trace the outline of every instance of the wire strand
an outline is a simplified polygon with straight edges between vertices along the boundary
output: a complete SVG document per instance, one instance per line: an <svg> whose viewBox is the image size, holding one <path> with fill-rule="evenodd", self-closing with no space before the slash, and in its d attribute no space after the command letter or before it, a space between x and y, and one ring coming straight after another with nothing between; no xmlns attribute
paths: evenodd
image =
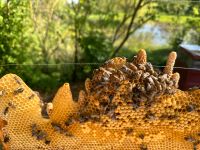
<svg viewBox="0 0 200 150"><path fill-rule="evenodd" d="M81 63L77 63L69 62L67 63L51 64L1 64L0 67L15 66L54 66L69 65L101 65L104 63L95 63L91 62ZM174 67L172 68L178 69L191 70L195 70L200 71L200 68L184 67ZM163 68L166 66L152 65L156 68Z"/></svg>
<svg viewBox="0 0 200 150"><path fill-rule="evenodd" d="M174 67L172 68L178 69L191 70L195 70L200 71L200 68L196 68L186 67L188 68L184 67ZM164 68L166 66L161 66L153 65L154 67L159 68Z"/></svg>
<svg viewBox="0 0 200 150"><path fill-rule="evenodd" d="M0 67L11 66L52 66L67 65L99 65L104 63L89 63L91 62L85 63L79 63L67 62L69 63L65 63L53 64L1 64Z"/></svg>
<svg viewBox="0 0 200 150"><path fill-rule="evenodd" d="M151 0L149 1L156 2L167 2L180 3L185 3L189 2L194 3L200 3L200 0L190 0L192 1L188 0Z"/></svg>

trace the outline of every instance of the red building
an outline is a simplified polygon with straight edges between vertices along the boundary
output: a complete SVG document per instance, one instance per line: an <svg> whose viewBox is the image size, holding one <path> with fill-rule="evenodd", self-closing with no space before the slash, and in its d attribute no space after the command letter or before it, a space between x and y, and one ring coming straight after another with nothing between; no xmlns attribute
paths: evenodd
<svg viewBox="0 0 200 150"><path fill-rule="evenodd" d="M180 45L180 49L177 51L178 57L175 66L181 68L175 68L175 71L180 73L181 78L180 81L179 86L180 84L180 89L185 90L186 90L189 88L196 86L200 86L200 46L198 45Z"/></svg>

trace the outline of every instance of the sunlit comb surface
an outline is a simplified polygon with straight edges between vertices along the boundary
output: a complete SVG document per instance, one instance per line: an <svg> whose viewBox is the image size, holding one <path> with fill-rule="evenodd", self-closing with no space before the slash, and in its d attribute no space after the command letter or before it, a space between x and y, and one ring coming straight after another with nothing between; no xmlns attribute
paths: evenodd
<svg viewBox="0 0 200 150"><path fill-rule="evenodd" d="M124 58L117 57L107 61L99 69L95 70L91 79L86 79L85 84L85 90L80 92L78 102L73 101L70 89L69 84L65 83L58 91L52 103L47 104L47 111L49 115L49 119L43 118L41 114L41 105L38 96L16 75L12 74L8 74L0 79L0 96L1 140L5 149L22 150L34 150L38 149L53 150L89 150L93 149L98 150L177 150L191 150L200 149L200 89L197 88L186 91L182 91L178 89L179 74L172 71L176 56L175 52L170 53L165 68L163 72L157 71L152 67L151 63L147 62L146 51L141 49L133 61L129 62Z"/></svg>

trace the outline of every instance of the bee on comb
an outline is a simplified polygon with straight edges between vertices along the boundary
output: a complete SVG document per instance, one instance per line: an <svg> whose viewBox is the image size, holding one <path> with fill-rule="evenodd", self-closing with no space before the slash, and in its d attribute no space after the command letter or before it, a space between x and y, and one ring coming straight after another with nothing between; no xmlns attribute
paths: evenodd
<svg viewBox="0 0 200 150"><path fill-rule="evenodd" d="M9 111L9 107L8 106L4 109L3 114L6 115L7 115Z"/></svg>
<svg viewBox="0 0 200 150"><path fill-rule="evenodd" d="M21 85L21 83L19 79L15 76L14 77L14 78L17 84Z"/></svg>
<svg viewBox="0 0 200 150"><path fill-rule="evenodd" d="M5 90L0 90L0 97L5 95Z"/></svg>
<svg viewBox="0 0 200 150"><path fill-rule="evenodd" d="M25 90L23 89L25 88L19 87L18 88L14 90L14 95L16 95L21 93Z"/></svg>

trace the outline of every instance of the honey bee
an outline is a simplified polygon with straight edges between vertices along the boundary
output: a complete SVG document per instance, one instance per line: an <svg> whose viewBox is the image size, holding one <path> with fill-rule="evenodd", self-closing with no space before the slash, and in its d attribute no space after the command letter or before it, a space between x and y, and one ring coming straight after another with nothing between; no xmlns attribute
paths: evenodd
<svg viewBox="0 0 200 150"><path fill-rule="evenodd" d="M17 77L15 76L14 78L16 82L20 85L21 85L21 83Z"/></svg>
<svg viewBox="0 0 200 150"><path fill-rule="evenodd" d="M105 62L105 65L114 64L114 60L112 59L108 60Z"/></svg>
<svg viewBox="0 0 200 150"><path fill-rule="evenodd" d="M14 109L16 109L16 107L13 102L9 102L8 105L10 107Z"/></svg>
<svg viewBox="0 0 200 150"><path fill-rule="evenodd" d="M113 68L107 68L107 70L111 72L115 72L115 69Z"/></svg>
<svg viewBox="0 0 200 150"><path fill-rule="evenodd" d="M79 118L79 122L82 123L83 123L89 120L89 117L84 115L80 115Z"/></svg>
<svg viewBox="0 0 200 150"><path fill-rule="evenodd" d="M105 72L107 76L113 75L111 74L113 73L108 70L104 69L104 74Z"/></svg>
<svg viewBox="0 0 200 150"><path fill-rule="evenodd" d="M146 70L146 68L144 64L140 64L139 63L138 68L144 71Z"/></svg>
<svg viewBox="0 0 200 150"><path fill-rule="evenodd" d="M73 119L71 118L69 118L65 123L66 126L68 126L72 124L73 124Z"/></svg>
<svg viewBox="0 0 200 150"><path fill-rule="evenodd" d="M154 71L153 67L151 63L147 62L146 65L146 67L147 71L151 73L152 75L154 72Z"/></svg>
<svg viewBox="0 0 200 150"><path fill-rule="evenodd" d="M109 71L101 67L100 66L100 70L103 71L103 75L104 77L109 78L112 73L112 72Z"/></svg>
<svg viewBox="0 0 200 150"><path fill-rule="evenodd" d="M146 90L149 91L152 89L151 85L148 83L147 82Z"/></svg>
<svg viewBox="0 0 200 150"><path fill-rule="evenodd" d="M61 133L63 129L62 129L60 125L55 123L51 123L51 124L55 131L60 132Z"/></svg>
<svg viewBox="0 0 200 150"><path fill-rule="evenodd" d="M136 71L134 75L134 78L137 80L139 80L142 74L142 71L140 70L138 71Z"/></svg>
<svg viewBox="0 0 200 150"><path fill-rule="evenodd" d="M138 87L137 87L139 91L143 92L141 93L146 93L146 91L143 85L138 85Z"/></svg>
<svg viewBox="0 0 200 150"><path fill-rule="evenodd" d="M125 75L124 74L121 70L117 70L117 74L119 74L119 76L121 75Z"/></svg>
<svg viewBox="0 0 200 150"><path fill-rule="evenodd" d="M38 131L38 132L36 136L37 140L42 140L47 136L46 132L39 130Z"/></svg>
<svg viewBox="0 0 200 150"><path fill-rule="evenodd" d="M121 69L124 73L132 74L133 71L125 65L123 65Z"/></svg>
<svg viewBox="0 0 200 150"><path fill-rule="evenodd" d="M109 77L107 77L103 76L103 80L105 81L109 81Z"/></svg>
<svg viewBox="0 0 200 150"><path fill-rule="evenodd" d="M165 91L167 87L166 82L164 82L160 85L162 86L162 90Z"/></svg>
<svg viewBox="0 0 200 150"><path fill-rule="evenodd" d="M147 112L147 115L146 113L145 118L146 118L150 120L155 120L156 117L155 116L152 112Z"/></svg>
<svg viewBox="0 0 200 150"><path fill-rule="evenodd" d="M178 116L176 115L169 115L168 118L170 120L177 120L178 118Z"/></svg>
<svg viewBox="0 0 200 150"><path fill-rule="evenodd" d="M139 134L139 136L138 134L139 138L144 139L145 135L144 137L144 134Z"/></svg>
<svg viewBox="0 0 200 150"><path fill-rule="evenodd" d="M157 89L160 91L162 91L162 88L161 84L156 84Z"/></svg>
<svg viewBox="0 0 200 150"><path fill-rule="evenodd" d="M8 143L10 141L10 137L6 134L4 137L3 141L5 142L3 143Z"/></svg>
<svg viewBox="0 0 200 150"><path fill-rule="evenodd" d="M116 117L115 111L116 107L112 106L114 107L106 107L105 113L113 120L114 120L118 119Z"/></svg>
<svg viewBox="0 0 200 150"><path fill-rule="evenodd" d="M5 95L5 91L4 90L0 90L0 97Z"/></svg>
<svg viewBox="0 0 200 150"><path fill-rule="evenodd" d="M196 110L197 106L194 104L190 104L186 106L186 111L188 112L192 112Z"/></svg>
<svg viewBox="0 0 200 150"><path fill-rule="evenodd" d="M133 128L127 128L126 130L126 134L129 135L132 133L133 133Z"/></svg>
<svg viewBox="0 0 200 150"><path fill-rule="evenodd" d="M36 136L38 131L37 126L36 124L32 124L31 126L31 130L32 136Z"/></svg>
<svg viewBox="0 0 200 150"><path fill-rule="evenodd" d="M109 95L109 103L113 103L112 102L114 95L110 94L112 95Z"/></svg>
<svg viewBox="0 0 200 150"><path fill-rule="evenodd" d="M133 110L134 110L140 107L140 100L139 99L135 99L134 101L133 99L133 105L132 103Z"/></svg>
<svg viewBox="0 0 200 150"><path fill-rule="evenodd" d="M184 138L186 141L191 142L195 142L196 141L195 138L192 137L192 136L188 136Z"/></svg>
<svg viewBox="0 0 200 150"><path fill-rule="evenodd" d="M147 145L143 144L140 145L140 150L148 150Z"/></svg>
<svg viewBox="0 0 200 150"><path fill-rule="evenodd" d="M48 144L46 145L50 144L51 140L49 137L46 137L45 140L45 144Z"/></svg>
<svg viewBox="0 0 200 150"><path fill-rule="evenodd" d="M116 75L113 76L117 81L121 81L121 79Z"/></svg>
<svg viewBox="0 0 200 150"><path fill-rule="evenodd" d="M131 70L136 71L137 71L138 68L132 63L129 63L129 66Z"/></svg>
<svg viewBox="0 0 200 150"><path fill-rule="evenodd" d="M66 130L64 134L67 136L72 137L73 135L73 134L67 131Z"/></svg>
<svg viewBox="0 0 200 150"><path fill-rule="evenodd" d="M153 79L152 80L152 76L148 76L150 77L147 77L148 83L152 85L155 85L155 83Z"/></svg>
<svg viewBox="0 0 200 150"><path fill-rule="evenodd" d="M117 120L116 114L114 112L111 117L112 120Z"/></svg>
<svg viewBox="0 0 200 150"><path fill-rule="evenodd" d="M32 136L37 136L38 131L35 129L34 131L32 128L31 132Z"/></svg>
<svg viewBox="0 0 200 150"><path fill-rule="evenodd" d="M6 115L7 115L9 110L9 107L8 106L4 109L3 114Z"/></svg>
<svg viewBox="0 0 200 150"><path fill-rule="evenodd" d="M20 87L15 90L14 91L14 95L16 95L23 92L25 90L21 87Z"/></svg>
<svg viewBox="0 0 200 150"><path fill-rule="evenodd" d="M169 94L174 94L176 92L174 88L173 90L173 88L168 86L166 89L166 93Z"/></svg>
<svg viewBox="0 0 200 150"><path fill-rule="evenodd" d="M47 133L39 129L38 128L36 124L32 124L31 127L31 132L33 137L36 137L37 140L42 140L47 137Z"/></svg>
<svg viewBox="0 0 200 150"><path fill-rule="evenodd" d="M200 141L198 140L194 142L193 145L193 150L197 150L197 145L200 144Z"/></svg>
<svg viewBox="0 0 200 150"><path fill-rule="evenodd" d="M90 118L94 121L100 121L100 116L95 114L91 115Z"/></svg>
<svg viewBox="0 0 200 150"><path fill-rule="evenodd" d="M160 75L158 78L158 80L161 82L165 82L163 81L167 80L168 76L167 74L162 74L164 75Z"/></svg>
<svg viewBox="0 0 200 150"><path fill-rule="evenodd" d="M29 100L33 98L34 98L35 94L31 94L28 98Z"/></svg>
<svg viewBox="0 0 200 150"><path fill-rule="evenodd" d="M197 150L197 145L195 144L193 144L193 150Z"/></svg>
<svg viewBox="0 0 200 150"><path fill-rule="evenodd" d="M144 72L146 73L143 73L142 77L143 79L147 78L150 74L149 72Z"/></svg>

